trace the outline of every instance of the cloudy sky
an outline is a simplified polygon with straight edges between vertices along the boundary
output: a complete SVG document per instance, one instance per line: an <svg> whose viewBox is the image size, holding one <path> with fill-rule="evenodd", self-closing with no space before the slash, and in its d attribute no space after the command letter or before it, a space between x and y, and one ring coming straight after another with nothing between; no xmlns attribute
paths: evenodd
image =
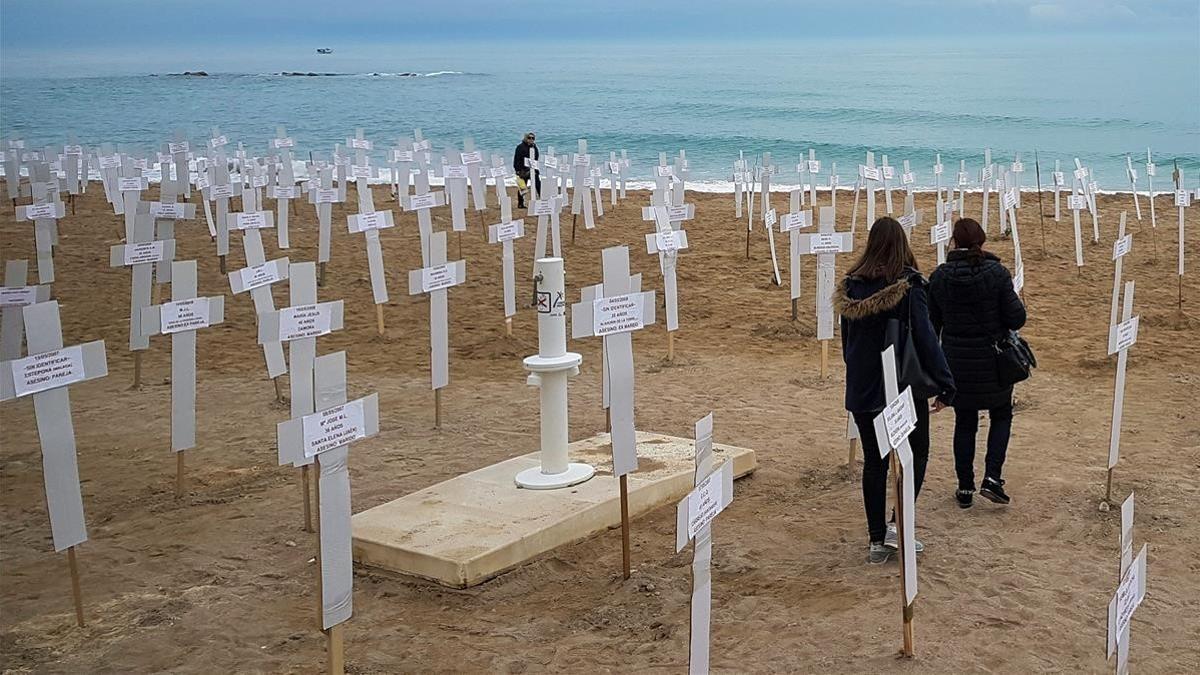
<svg viewBox="0 0 1200 675"><path fill-rule="evenodd" d="M9 57L61 46L141 49L148 45L228 44L250 40L257 44L315 42L332 44L461 40L516 40L520 39L603 40L661 38L665 41L696 39L812 38L818 36L968 36L1043 33L1200 33L1200 0L791 0L592 0L584 3L567 0L459 0L449 3L416 3L405 0L356 0L350 3L321 0L4 0L0 4L0 46Z"/></svg>

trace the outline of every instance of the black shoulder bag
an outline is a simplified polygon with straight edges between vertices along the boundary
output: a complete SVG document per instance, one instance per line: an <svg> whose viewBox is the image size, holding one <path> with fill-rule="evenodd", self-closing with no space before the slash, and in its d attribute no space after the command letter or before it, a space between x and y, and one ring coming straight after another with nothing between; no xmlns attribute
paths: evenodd
<svg viewBox="0 0 1200 675"><path fill-rule="evenodd" d="M1036 359L1027 341L1014 330L1010 330L993 344L998 379L1001 385L1007 387L1028 379L1032 373L1032 369L1037 367Z"/></svg>
<svg viewBox="0 0 1200 675"><path fill-rule="evenodd" d="M912 332L912 303L908 293L912 293L911 283L904 300L907 305L907 320L892 318L888 320L886 328L886 341L894 347L898 373L898 384L901 391L907 386L912 386L914 399L928 399L934 397L940 392L940 388L922 365Z"/></svg>

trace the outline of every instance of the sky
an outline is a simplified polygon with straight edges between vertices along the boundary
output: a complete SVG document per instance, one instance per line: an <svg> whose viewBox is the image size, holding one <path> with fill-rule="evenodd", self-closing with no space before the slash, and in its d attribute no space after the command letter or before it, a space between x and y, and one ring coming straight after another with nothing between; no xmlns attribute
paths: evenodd
<svg viewBox="0 0 1200 675"><path fill-rule="evenodd" d="M401 42L573 40L608 41L659 39L666 41L740 39L806 39L843 36L897 38L945 35L948 39L1044 33L1200 33L1200 0L591 0L583 3L572 0L459 0L441 3L417 3L406 0L357 0L347 3L307 0L0 0L0 51L6 57L25 57L67 45L80 49L123 49L133 52L155 45L195 46L252 42L259 45L301 43L335 47L360 43Z"/></svg>

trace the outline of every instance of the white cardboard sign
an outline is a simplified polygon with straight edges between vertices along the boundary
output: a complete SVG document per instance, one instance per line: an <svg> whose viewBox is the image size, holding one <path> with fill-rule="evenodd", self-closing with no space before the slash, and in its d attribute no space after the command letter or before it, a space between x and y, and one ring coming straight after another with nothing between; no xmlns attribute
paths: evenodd
<svg viewBox="0 0 1200 675"><path fill-rule="evenodd" d="M1113 259L1116 260L1124 256L1130 252L1132 247L1132 234L1128 234L1116 240L1113 246Z"/></svg>
<svg viewBox="0 0 1200 675"><path fill-rule="evenodd" d="M279 341L287 341L304 338L316 337L328 334L332 331L332 314L331 307L328 303L288 307L281 310L279 318Z"/></svg>
<svg viewBox="0 0 1200 675"><path fill-rule="evenodd" d="M712 522L715 518L731 501L732 494L727 496L723 494L724 474L726 470L732 470L731 460L726 460L721 469L713 472L706 478L687 496L687 527L688 539L693 539L701 530Z"/></svg>
<svg viewBox="0 0 1200 675"><path fill-rule="evenodd" d="M363 399L356 399L345 404L304 416L302 420L305 458L311 458L321 453L347 444L355 440L366 436L366 429L364 420Z"/></svg>
<svg viewBox="0 0 1200 675"><path fill-rule="evenodd" d="M82 381L85 377L82 346L77 345L30 356L12 361L12 369L15 396L20 397Z"/></svg>
<svg viewBox="0 0 1200 675"><path fill-rule="evenodd" d="M428 193L423 195L415 195L409 198L409 203L408 210L417 210L434 208L436 205L436 193Z"/></svg>
<svg viewBox="0 0 1200 675"><path fill-rule="evenodd" d="M36 303L37 299L38 286L22 286L20 287L0 287L0 306L7 307L20 306L24 306Z"/></svg>
<svg viewBox="0 0 1200 675"><path fill-rule="evenodd" d="M520 236L520 232L523 231L523 218L510 222L498 224L496 232L497 236L497 241L501 242L514 240Z"/></svg>
<svg viewBox="0 0 1200 675"><path fill-rule="evenodd" d="M267 218L266 212L244 212L236 214L235 228L240 230L269 228L273 226L273 222Z"/></svg>
<svg viewBox="0 0 1200 675"><path fill-rule="evenodd" d="M239 271L244 289L248 291L258 287L274 283L282 279L275 261L270 261L261 265L249 267L243 269Z"/></svg>
<svg viewBox="0 0 1200 675"><path fill-rule="evenodd" d="M1135 316L1127 321L1122 322L1113 328L1110 337L1109 349L1108 354L1113 354L1130 347L1135 344L1137 340L1140 316Z"/></svg>
<svg viewBox="0 0 1200 675"><path fill-rule="evenodd" d="M599 337L638 330L643 327L643 315L641 305L641 292L603 298L593 301L593 318L594 336Z"/></svg>
<svg viewBox="0 0 1200 675"><path fill-rule="evenodd" d="M889 448L897 448L904 441L915 428L916 422L916 412L911 387L906 387L900 395L886 406L883 412L885 427L887 431ZM882 456L887 454L883 451Z"/></svg>
<svg viewBox="0 0 1200 675"><path fill-rule="evenodd" d="M124 265L128 266L162 261L164 258L164 241L156 241L152 242L144 242L124 245Z"/></svg>
<svg viewBox="0 0 1200 675"><path fill-rule="evenodd" d="M812 219L811 212L807 211L784 214L783 218L780 224L780 231L785 232L808 227L812 225Z"/></svg>
<svg viewBox="0 0 1200 675"><path fill-rule="evenodd" d="M455 265L452 263L423 268L421 272L422 276L422 291L426 293L436 290L450 287L454 285L456 281L455 270Z"/></svg>
<svg viewBox="0 0 1200 675"><path fill-rule="evenodd" d="M822 233L818 232L813 234L810 241L811 245L811 253L815 254L832 253L837 253L841 252L841 239L839 233Z"/></svg>
<svg viewBox="0 0 1200 675"><path fill-rule="evenodd" d="M161 334L167 334L203 328L210 326L209 301L208 297L200 297L165 303L161 306Z"/></svg>
<svg viewBox="0 0 1200 675"><path fill-rule="evenodd" d="M181 203L172 203L150 202L150 213L153 218L158 219L181 219L185 218L185 205Z"/></svg>

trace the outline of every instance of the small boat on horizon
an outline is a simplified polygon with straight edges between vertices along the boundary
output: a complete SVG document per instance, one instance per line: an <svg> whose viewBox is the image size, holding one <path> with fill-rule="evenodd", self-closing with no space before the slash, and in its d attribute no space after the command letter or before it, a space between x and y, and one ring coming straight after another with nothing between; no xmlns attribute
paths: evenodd
<svg viewBox="0 0 1200 675"><path fill-rule="evenodd" d="M329 48L317 48L316 51L319 54L325 54L325 55L333 53L333 49Z"/></svg>

